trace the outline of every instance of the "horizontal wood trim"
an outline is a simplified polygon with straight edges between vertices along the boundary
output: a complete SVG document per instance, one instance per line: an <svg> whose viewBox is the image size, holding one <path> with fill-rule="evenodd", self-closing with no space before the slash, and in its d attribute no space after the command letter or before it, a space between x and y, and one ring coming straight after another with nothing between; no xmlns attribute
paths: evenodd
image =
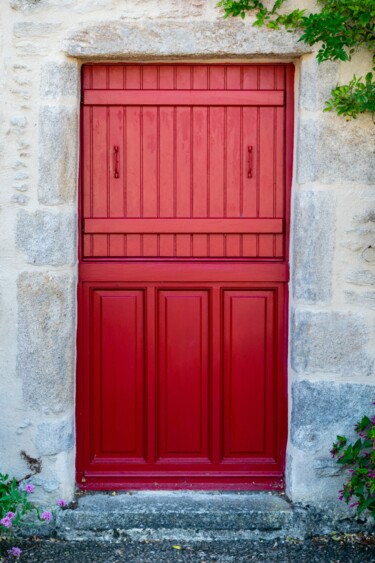
<svg viewBox="0 0 375 563"><path fill-rule="evenodd" d="M138 261L116 262L84 262L79 264L79 277L86 282L102 283L103 282L116 283L116 286L120 286L122 282L144 284L145 280L152 282L179 283L186 287L192 282L211 284L215 282L232 284L245 283L247 287L258 281L260 287L264 288L273 287L278 283L284 283L289 281L288 265L284 263L248 262L250 261L204 262L204 267L201 262L184 262L182 267L181 262L151 261L147 262L143 259Z"/></svg>
<svg viewBox="0 0 375 563"><path fill-rule="evenodd" d="M178 234L185 233L192 234L211 233L230 234L279 234L283 233L283 219L279 218L253 219L197 218L94 218L84 220L84 234L104 234L108 233L125 234L131 234L136 233L143 234L147 233L168 234Z"/></svg>
<svg viewBox="0 0 375 563"><path fill-rule="evenodd" d="M112 105L159 106L284 106L284 91L280 90L208 90L195 91L187 90L85 90L83 93L83 105L103 105L108 106Z"/></svg>

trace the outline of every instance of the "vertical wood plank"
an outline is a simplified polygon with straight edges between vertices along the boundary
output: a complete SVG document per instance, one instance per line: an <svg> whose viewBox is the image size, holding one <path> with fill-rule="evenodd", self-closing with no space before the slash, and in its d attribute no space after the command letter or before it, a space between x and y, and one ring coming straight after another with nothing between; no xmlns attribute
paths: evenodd
<svg viewBox="0 0 375 563"><path fill-rule="evenodd" d="M241 149L242 140L241 135L241 120L243 112L240 107L227 107L226 136L226 191L224 215L227 217L241 217L242 213L242 201L241 184L242 180L241 173L242 158ZM225 238L225 255L228 257L239 257L241 254L241 235L227 235ZM241 78L240 67L236 66L227 68L226 88L233 90L235 89L239 90L241 86Z"/></svg>
<svg viewBox="0 0 375 563"><path fill-rule="evenodd" d="M185 107L176 107L176 169L176 186L177 190L176 195L176 217L191 217L192 164L191 108ZM184 234L179 234L176 236L177 256L191 256L190 235Z"/></svg>
<svg viewBox="0 0 375 563"><path fill-rule="evenodd" d="M127 163L126 172L126 205L128 217L141 217L141 107L126 107L126 154L125 159ZM128 256L141 256L141 242L139 234L127 235L127 252Z"/></svg>

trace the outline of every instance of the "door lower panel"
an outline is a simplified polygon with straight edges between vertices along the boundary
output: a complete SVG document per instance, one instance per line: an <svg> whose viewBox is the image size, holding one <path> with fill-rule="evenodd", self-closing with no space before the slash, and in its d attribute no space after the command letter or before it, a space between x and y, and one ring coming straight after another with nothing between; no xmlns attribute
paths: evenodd
<svg viewBox="0 0 375 563"><path fill-rule="evenodd" d="M82 301L81 319L85 327L81 368L84 375L78 390L83 408L79 415L79 484L89 488L182 487L282 488L284 439L283 410L285 392L283 347L284 301L284 284L240 283L234 284L218 283L183 284L177 283L104 283L81 283Z"/></svg>

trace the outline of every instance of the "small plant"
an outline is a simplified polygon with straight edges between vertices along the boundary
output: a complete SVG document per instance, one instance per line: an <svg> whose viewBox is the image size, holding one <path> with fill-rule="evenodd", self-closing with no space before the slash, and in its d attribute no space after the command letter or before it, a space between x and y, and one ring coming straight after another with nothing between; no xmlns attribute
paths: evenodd
<svg viewBox="0 0 375 563"><path fill-rule="evenodd" d="M30 496L34 491L35 487L30 483L22 484L22 480L16 480L16 478L10 478L8 474L0 474L0 535L12 535L15 529L23 525L33 526L36 523L29 520L25 522L26 515L32 515L40 522L50 522L53 517L53 512L49 511L42 511L30 501ZM13 547L8 551L8 555L18 559L23 551L18 547ZM62 508L66 506L66 502L62 499L57 500L58 507Z"/></svg>
<svg viewBox="0 0 375 563"><path fill-rule="evenodd" d="M337 436L337 440L333 445L331 452L333 457L337 457L337 463L347 466L351 475L349 481L345 484L340 492L340 500L344 501L352 507L356 507L357 515L359 515L368 509L375 521L375 416L371 418L365 416L355 425L355 430L359 437L354 443L348 443L347 437ZM353 497L358 500L352 501Z"/></svg>

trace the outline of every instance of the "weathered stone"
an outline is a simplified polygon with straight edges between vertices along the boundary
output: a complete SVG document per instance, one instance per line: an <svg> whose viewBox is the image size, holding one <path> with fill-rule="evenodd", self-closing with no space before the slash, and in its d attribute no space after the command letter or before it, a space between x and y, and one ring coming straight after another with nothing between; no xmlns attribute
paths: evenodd
<svg viewBox="0 0 375 563"><path fill-rule="evenodd" d="M121 530L127 535L133 533L138 529L139 537L145 534L147 529L159 530L175 537L177 526L182 534L191 534L190 539L199 540L199 536L214 539L220 534L228 536L231 532L239 538L248 539L251 531L255 531L259 538L270 532L276 533L286 527L292 528L294 513L289 503L283 498L265 493L245 492L238 494L234 492L168 491L135 491L132 495L120 494L115 496L96 494L80 499L77 510L60 513L58 519L60 534L71 539L77 539L94 530L98 530L97 538L110 534L114 529Z"/></svg>
<svg viewBox="0 0 375 563"><path fill-rule="evenodd" d="M21 181L29 179L29 175L28 172L18 172L14 175L14 179L17 181Z"/></svg>
<svg viewBox="0 0 375 563"><path fill-rule="evenodd" d="M370 263L374 263L375 261L375 247L371 245L370 244L362 253L362 257L365 262Z"/></svg>
<svg viewBox="0 0 375 563"><path fill-rule="evenodd" d="M41 3L41 0L9 0L10 5L12 9L24 11L22 10L27 10L36 6L40 3Z"/></svg>
<svg viewBox="0 0 375 563"><path fill-rule="evenodd" d="M362 306L363 309L375 309L375 291L361 293L353 291L344 291L346 302L348 303Z"/></svg>
<svg viewBox="0 0 375 563"><path fill-rule="evenodd" d="M357 285L365 286L368 285L375 285L375 274L369 270L354 270L350 272L345 276L345 281Z"/></svg>
<svg viewBox="0 0 375 563"><path fill-rule="evenodd" d="M334 241L335 209L335 197L331 192L311 191L298 192L295 199L294 212L295 220L293 238L293 292L296 299L308 302L329 302L331 298L331 287Z"/></svg>
<svg viewBox="0 0 375 563"><path fill-rule="evenodd" d="M39 201L44 204L53 205L73 201L76 193L77 175L77 114L75 108L64 106L55 107L43 106L40 112L39 159Z"/></svg>
<svg viewBox="0 0 375 563"><path fill-rule="evenodd" d="M75 357L75 314L76 286L74 278L68 275L56 275L24 272L18 278L18 340L17 373L23 380L23 393L25 402L29 408L47 414L51 412L61 412L72 407L74 399L73 390L73 380Z"/></svg>
<svg viewBox="0 0 375 563"><path fill-rule="evenodd" d="M353 217L353 219L355 222L360 224L375 223L375 209L371 208L367 209L361 213L358 214Z"/></svg>
<svg viewBox="0 0 375 563"><path fill-rule="evenodd" d="M372 404L375 398L375 386L360 384L343 383L328 381L313 382L305 381L298 381L293 384L292 389L291 439L294 446L303 451L313 451L322 453L326 452L325 460L329 460L329 452L337 434L347 436L351 439L354 435L354 425L366 414L370 415L373 409ZM315 459L315 472L321 473L323 461L320 457Z"/></svg>
<svg viewBox="0 0 375 563"><path fill-rule="evenodd" d="M298 373L308 374L320 372L351 376L371 375L373 371L373 360L365 349L369 339L369 331L364 318L360 315L347 313L334 312L314 312L306 310L297 309L292 316L291 334L292 338L291 358L293 369Z"/></svg>
<svg viewBox="0 0 375 563"><path fill-rule="evenodd" d="M19 22L14 25L14 36L18 38L27 37L27 38L34 37L45 37L54 36L59 29L61 28L61 24L55 24L48 22L43 23L23 22Z"/></svg>
<svg viewBox="0 0 375 563"><path fill-rule="evenodd" d="M25 116L21 115L16 115L12 117L10 121L11 125L17 128L18 129L22 129L26 127L27 123L27 119Z"/></svg>
<svg viewBox="0 0 375 563"><path fill-rule="evenodd" d="M299 128L299 143L297 147L297 171L299 183L313 182L318 180L323 183L354 182L365 184L375 183L375 130L370 115L361 116L357 119L350 122L340 119L335 115L321 113L317 116L301 116Z"/></svg>
<svg viewBox="0 0 375 563"><path fill-rule="evenodd" d="M12 195L11 200L12 203L16 203L20 205L27 205L27 202L28 204L30 198L29 197L22 194L15 194L17 195Z"/></svg>
<svg viewBox="0 0 375 563"><path fill-rule="evenodd" d="M315 54L313 54L302 57L299 81L299 103L301 108L314 111L323 109L325 101L329 98L332 90L336 85L339 79L339 63L327 61L322 64L318 64Z"/></svg>
<svg viewBox="0 0 375 563"><path fill-rule="evenodd" d="M354 182L366 184L375 184L375 128L370 114L361 116L357 119L349 122L339 118L334 114L322 114L322 124L319 139L319 180L326 183L345 182Z"/></svg>
<svg viewBox="0 0 375 563"><path fill-rule="evenodd" d="M21 210L18 215L16 240L18 247L26 253L28 262L37 265L41 265L45 264L56 265L74 264L76 251L76 217L74 213L64 212L55 212L40 210L31 213Z"/></svg>
<svg viewBox="0 0 375 563"><path fill-rule="evenodd" d="M248 56L255 57L261 55L296 56L302 53L311 52L311 48L298 40L298 34L281 31L262 30L251 27L248 23L235 19L220 22L206 21L166 20L152 21L145 20L140 23L130 23L122 21L109 21L98 24L81 25L79 29L71 31L64 40L63 48L67 54L76 57L119 58L117 57L140 58L180 57L187 56L197 58L216 56L226 56L239 57Z"/></svg>
<svg viewBox="0 0 375 563"><path fill-rule="evenodd" d="M43 56L47 55L49 51L47 46L43 44L33 41L34 42L23 40L21 40L16 42L15 46L19 55L28 56Z"/></svg>
<svg viewBox="0 0 375 563"><path fill-rule="evenodd" d="M319 131L319 123L315 116L302 117L302 115L299 120L298 143L296 149L296 162L298 182L302 184L308 182L316 181L318 168L318 153Z"/></svg>
<svg viewBox="0 0 375 563"><path fill-rule="evenodd" d="M47 62L42 67L41 74L40 91L42 96L58 99L62 96L78 96L79 82L79 69L78 65L70 62L59 63L51 62Z"/></svg>
<svg viewBox="0 0 375 563"><path fill-rule="evenodd" d="M41 455L54 455L58 453L72 449L74 445L74 421L72 417L61 421L51 422L43 422L37 426L36 439L36 447Z"/></svg>

